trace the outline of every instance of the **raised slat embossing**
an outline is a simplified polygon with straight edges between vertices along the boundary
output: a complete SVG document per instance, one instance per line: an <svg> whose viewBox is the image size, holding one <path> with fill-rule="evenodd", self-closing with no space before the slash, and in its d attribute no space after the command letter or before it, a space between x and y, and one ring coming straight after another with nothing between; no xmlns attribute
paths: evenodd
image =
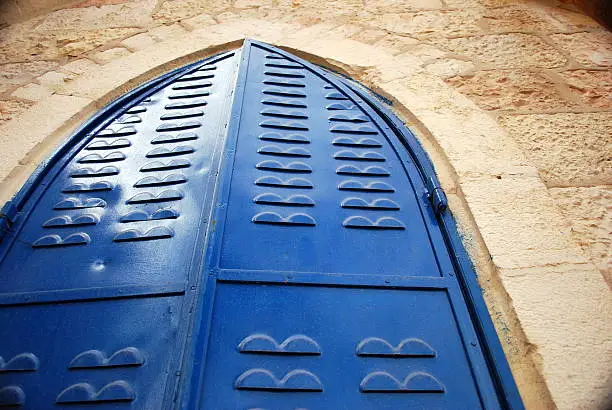
<svg viewBox="0 0 612 410"><path fill-rule="evenodd" d="M384 371L377 371L368 374L360 383L360 390L365 393L445 393L444 386L433 376L426 372L416 372L410 373L402 382L391 374Z"/></svg>
<svg viewBox="0 0 612 410"><path fill-rule="evenodd" d="M296 392L300 391L311 392L323 391L323 385L317 376L307 370L297 369L289 372L279 380L270 370L256 368L248 370L241 374L237 379L235 383L235 388L239 390L266 390Z"/></svg>
<svg viewBox="0 0 612 410"><path fill-rule="evenodd" d="M265 334L257 333L248 336L241 341L238 346L238 350L242 353L265 354L294 355L321 355L321 349L318 343L310 337L299 334L288 337L280 343L270 336Z"/></svg>
<svg viewBox="0 0 612 410"><path fill-rule="evenodd" d="M171 238L174 236L174 232L169 227L160 226L151 229L145 232L135 229L126 230L121 232L114 237L112 241L119 242L133 242L153 240Z"/></svg>
<svg viewBox="0 0 612 410"><path fill-rule="evenodd" d="M289 196L285 198L277 194L273 193L264 193L257 196L253 199L254 202L259 204L274 205L282 206L303 207L311 207L315 205L315 203L313 199L306 195L298 194Z"/></svg>
<svg viewBox="0 0 612 410"><path fill-rule="evenodd" d="M315 220L309 215L303 213L299 213L291 214L286 217L284 217L279 214L275 212L261 212L254 216L252 220L254 223L261 224L279 225L302 226L315 226L316 224Z"/></svg>
<svg viewBox="0 0 612 410"><path fill-rule="evenodd" d="M79 383L71 385L62 391L56 398L56 402L61 404L66 403L89 403L94 404L108 402L112 402L133 401L136 397L134 390L128 382L123 380L118 380L110 383L97 390L94 386L88 383Z"/></svg>
<svg viewBox="0 0 612 410"><path fill-rule="evenodd" d="M389 217L383 217L376 220L372 220L369 218L362 216L353 216L346 219L343 223L344 226L348 228L361 229L384 230L402 230L406 229L405 225L400 221L395 218Z"/></svg>

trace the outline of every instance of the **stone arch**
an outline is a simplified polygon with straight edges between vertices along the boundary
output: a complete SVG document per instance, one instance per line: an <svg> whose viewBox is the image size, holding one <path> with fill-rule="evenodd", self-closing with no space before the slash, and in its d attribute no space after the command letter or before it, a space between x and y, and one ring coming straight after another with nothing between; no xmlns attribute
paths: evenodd
<svg viewBox="0 0 612 410"><path fill-rule="evenodd" d="M589 278L589 265L567 236L567 227L556 214L535 169L529 165L513 142L497 124L471 102L437 79L420 69L408 56L396 57L374 47L343 38L325 39L320 36L325 27L302 28L298 25L242 20L201 30L144 49L80 76L34 107L23 116L5 127L1 150L11 154L3 166L2 201L6 201L18 188L38 163L87 116L127 90L172 68L225 49L235 48L246 35L276 44L308 59L346 73L390 99L396 112L420 131L418 135L434 163L450 201L450 207L458 222L474 261L492 313L526 403L541 403L550 396L561 407L571 407L572 403L585 403L596 390L584 390L578 386L571 392L562 382L564 362L574 357L576 368L590 368L605 378L604 364L577 362L598 355L564 341L547 338L535 329L540 323L529 310L536 307L542 295L521 293L534 283L523 280L527 275L546 288L553 286L554 291L547 306L539 313L565 327L575 325L575 318L568 322L563 313L551 313L552 306L562 306L571 288L557 286L554 276L560 274L585 280L586 287L579 301L593 318L582 334L590 340L592 348L605 350L605 344L597 341L607 331L602 307L607 304L605 283ZM534 216L532 209L547 217L548 223L538 223L536 241L532 241L526 219ZM27 135L28 145L16 147L11 142L10 135ZM508 229L516 238L509 241Z"/></svg>

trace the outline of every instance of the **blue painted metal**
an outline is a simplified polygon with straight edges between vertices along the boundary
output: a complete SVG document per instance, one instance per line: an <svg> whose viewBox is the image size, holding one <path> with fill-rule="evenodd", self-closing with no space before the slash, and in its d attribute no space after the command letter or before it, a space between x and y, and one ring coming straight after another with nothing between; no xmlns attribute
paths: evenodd
<svg viewBox="0 0 612 410"><path fill-rule="evenodd" d="M431 165L414 137L362 87L268 45L247 41L241 51L224 54L170 73L118 100L78 131L35 175L3 212L6 234L0 249L0 322L5 330L0 346L0 404L40 409L66 405L148 409L185 408L377 408L523 408L480 295L469 260L462 248Z"/></svg>

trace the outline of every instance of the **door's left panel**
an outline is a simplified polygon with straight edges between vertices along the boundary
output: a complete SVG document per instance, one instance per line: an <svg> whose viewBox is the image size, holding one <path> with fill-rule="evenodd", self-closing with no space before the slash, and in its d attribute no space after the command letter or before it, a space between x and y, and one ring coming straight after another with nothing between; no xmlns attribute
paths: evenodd
<svg viewBox="0 0 612 410"><path fill-rule="evenodd" d="M61 160L53 163L21 205L18 221L5 233L0 244L0 407L31 409L67 408L110 408L155 409L169 408L167 401L181 367L182 353L190 327L191 295L196 295L200 285L199 267L204 254L208 219L211 209L237 68L237 56L229 52L176 74L152 93L137 95L95 131L74 139L74 145Z"/></svg>

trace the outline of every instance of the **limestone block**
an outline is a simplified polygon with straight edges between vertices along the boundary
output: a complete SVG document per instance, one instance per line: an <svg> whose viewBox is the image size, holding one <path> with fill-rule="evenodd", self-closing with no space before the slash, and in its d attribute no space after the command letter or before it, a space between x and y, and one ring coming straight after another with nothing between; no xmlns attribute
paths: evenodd
<svg viewBox="0 0 612 410"><path fill-rule="evenodd" d="M612 323L610 316L612 305L610 291L597 271L589 264L565 264L563 265L500 271L503 285L512 299L513 306L528 340L532 345L550 392L559 410L585 410L610 408L610 372L612 365Z"/></svg>
<svg viewBox="0 0 612 410"><path fill-rule="evenodd" d="M26 158L28 153L37 145L48 139L57 130L62 128L75 114L80 112L91 103L90 99L55 94L41 102L36 104L30 109L22 113L20 121L9 121L0 127L0 144L3 148L2 153L2 161L0 161L0 181L6 178L6 176ZM19 136L19 140L16 144L15 136ZM1 198L5 200L9 198Z"/></svg>
<svg viewBox="0 0 612 410"><path fill-rule="evenodd" d="M141 33L123 40L121 44L130 50L133 51L144 49L155 44L156 42L153 37L146 33Z"/></svg>
<svg viewBox="0 0 612 410"><path fill-rule="evenodd" d="M81 32L76 31L72 31L64 33L53 33L58 40L58 44L60 48L60 55L65 56L72 56L76 57L81 55L86 52L108 43L114 40L122 39L130 36L140 31L135 28L112 28L110 29L85 31Z"/></svg>
<svg viewBox="0 0 612 410"><path fill-rule="evenodd" d="M125 3L130 1L132 0L86 0L78 3L71 7L80 7L80 8L93 6L98 7L106 5L115 4L120 4Z"/></svg>
<svg viewBox="0 0 612 410"><path fill-rule="evenodd" d="M485 71L477 71L473 75L452 77L445 81L475 102L481 107L488 110L527 111L554 110L561 110L576 107L577 104L565 98L555 86L554 82L542 72L521 70L489 70Z"/></svg>
<svg viewBox="0 0 612 410"><path fill-rule="evenodd" d="M5 37L0 31L0 39L2 39L2 47L0 47L0 61L7 62L20 62L46 59L51 60L65 58L66 56L75 57L114 40L125 38L139 31L134 28L112 28L99 30L75 31L68 30L60 32L44 33L29 31L12 30L12 26Z"/></svg>
<svg viewBox="0 0 612 410"><path fill-rule="evenodd" d="M342 62L353 67L364 67L373 66L377 64L383 64L392 60L392 55L382 50L368 46L353 40L345 40L331 39L326 38L312 38L303 42L300 47L301 50L325 59Z"/></svg>
<svg viewBox="0 0 612 410"><path fill-rule="evenodd" d="M37 77L37 81L42 85L52 88L63 83L67 82L70 77L69 75L60 72L54 71L50 71L41 76Z"/></svg>
<svg viewBox="0 0 612 410"><path fill-rule="evenodd" d="M112 61L129 55L130 51L125 48L121 47L112 48L95 54L90 57L94 60L99 64L106 64Z"/></svg>
<svg viewBox="0 0 612 410"><path fill-rule="evenodd" d="M365 8L366 12L371 13L398 12L396 13L424 10L435 10L440 9L444 6L440 0L405 0L401 1L389 0L365 0Z"/></svg>
<svg viewBox="0 0 612 410"><path fill-rule="evenodd" d="M329 32L329 36L332 37L348 38L354 36L363 30L363 27L353 24L343 24L333 29Z"/></svg>
<svg viewBox="0 0 612 410"><path fill-rule="evenodd" d="M612 184L612 122L612 113L608 112L598 113L564 113L554 114L508 115L499 117L500 122L519 145L525 154L538 169L544 181L549 187L564 186Z"/></svg>
<svg viewBox="0 0 612 410"><path fill-rule="evenodd" d="M426 44L418 44L410 49L408 53L426 62L444 57L447 53L439 48Z"/></svg>
<svg viewBox="0 0 612 410"><path fill-rule="evenodd" d="M11 95L11 96L32 101L40 101L53 94L53 90L48 87L33 83L31 83L26 85L15 90Z"/></svg>
<svg viewBox="0 0 612 410"><path fill-rule="evenodd" d="M580 64L586 67L608 67L612 66L612 33L602 31L600 32L585 32L569 34L559 34L551 35L552 40L565 51L576 61Z"/></svg>
<svg viewBox="0 0 612 410"><path fill-rule="evenodd" d="M413 56L411 52L407 52L396 56L391 60L377 63L375 67L369 71L369 80L368 82L379 85L388 83L393 81L407 79L414 75L420 74L423 72L422 68L423 62L420 58ZM390 98L392 95L395 99L395 94L389 94Z"/></svg>
<svg viewBox="0 0 612 410"><path fill-rule="evenodd" d="M300 27L299 30L292 31L285 33L285 37L283 40L283 44L291 47L300 48L303 44L311 42L316 39L323 39L327 38L327 33L340 25L340 23L326 22L304 27Z"/></svg>
<svg viewBox="0 0 612 410"><path fill-rule="evenodd" d="M230 8L232 1L228 0L203 1L195 0L170 0L162 2L160 7L153 13L153 18L159 22L166 23L172 23L199 15L204 13L217 14Z"/></svg>
<svg viewBox="0 0 612 410"><path fill-rule="evenodd" d="M36 32L60 31L64 31L68 28L72 31L91 30L98 29L128 27L144 27L151 23L151 15L156 2L155 0L142 0L138 1L132 1L121 4L103 5L99 7L71 8L63 9L52 12L48 14L41 24L36 27Z"/></svg>
<svg viewBox="0 0 612 410"><path fill-rule="evenodd" d="M537 170L529 165L526 159L513 140L509 138L493 118L483 114L472 102L453 89L448 87L437 77L414 70L404 78L397 79L394 72L378 66L376 72L371 72L371 78L366 82L377 84L375 91L394 99L394 106L406 108L426 127L454 168L460 179L485 176L491 178L496 176L513 177L519 176L537 177Z"/></svg>
<svg viewBox="0 0 612 410"><path fill-rule="evenodd" d="M612 287L612 186L595 186L593 187L574 187L554 188L549 190L556 203L570 222L574 240L578 243L593 262L607 281L608 285Z"/></svg>
<svg viewBox="0 0 612 410"><path fill-rule="evenodd" d="M78 75L82 74L85 72L95 69L98 65L92 61L87 59L78 59L62 66L62 69L71 73Z"/></svg>
<svg viewBox="0 0 612 410"><path fill-rule="evenodd" d="M199 29L210 26L216 25L218 23L211 16L205 13L189 18L181 21L181 25L189 30L194 30Z"/></svg>
<svg viewBox="0 0 612 410"><path fill-rule="evenodd" d="M384 48L393 54L399 54L407 51L412 49L419 44L419 40L409 37L389 34L375 41L370 42L375 46ZM354 38L359 41L357 36L352 38Z"/></svg>
<svg viewBox="0 0 612 410"><path fill-rule="evenodd" d="M180 24L173 24L171 25L162 25L152 28L148 32L148 34L158 41L162 41L183 35L187 32Z"/></svg>
<svg viewBox="0 0 612 410"><path fill-rule="evenodd" d="M482 24L491 32L503 33L508 32L538 32L542 33L557 32L564 29L564 25L547 14L543 12L540 5L532 5L528 4L521 6L514 6L486 9L483 13Z"/></svg>
<svg viewBox="0 0 612 410"><path fill-rule="evenodd" d="M468 75L472 73L475 67L473 63L467 61L445 58L447 59L441 59L427 65L426 70L438 76L443 77L463 76Z"/></svg>
<svg viewBox="0 0 612 410"><path fill-rule="evenodd" d="M198 52L204 54L206 48L241 38L241 34L236 32L244 25L238 24L230 27L226 26L217 30L207 29L190 32L188 41L181 37L174 38L149 48L132 53L121 58L115 59L106 64L105 69L86 73L80 76L70 83L65 85L61 92L68 95L84 96L93 100L101 100L102 104L106 103L105 96L110 95L116 97L142 81L141 75L150 71L160 75L159 66L180 58L183 63L191 61L191 57L186 57ZM228 32L221 32L224 28Z"/></svg>
<svg viewBox="0 0 612 410"><path fill-rule="evenodd" d="M367 44L373 44L378 41L385 41L390 35L385 30L369 28L367 28L353 36L352 35L352 39ZM406 38L405 36L400 38Z"/></svg>
<svg viewBox="0 0 612 410"><path fill-rule="evenodd" d="M445 2L449 8L453 9L470 8L494 8L508 6L520 5L531 2L528 0L445 0Z"/></svg>
<svg viewBox="0 0 612 410"><path fill-rule="evenodd" d="M8 90L27 82L33 78L56 68L58 64L54 62L46 61L34 61L30 62L26 62L0 65L0 93Z"/></svg>
<svg viewBox="0 0 612 410"><path fill-rule="evenodd" d="M252 38L273 44L281 43L287 45L285 39L288 33L295 33L302 27L296 24L289 24L282 22L264 21L257 19L243 19L234 21L205 28L191 32L210 44L220 44L237 41L237 44L233 47L239 47L244 38Z"/></svg>
<svg viewBox="0 0 612 410"><path fill-rule="evenodd" d="M482 33L482 29L478 23L481 15L477 10L471 9L456 11L429 11L414 13L394 13L372 14L362 13L359 17L369 25L375 27L380 27L392 32L411 35L420 38L432 38L462 36Z"/></svg>
<svg viewBox="0 0 612 410"><path fill-rule="evenodd" d="M10 120L14 117L19 115L31 107L33 103L32 102L9 100L0 100L0 126L4 123Z"/></svg>
<svg viewBox="0 0 612 410"><path fill-rule="evenodd" d="M471 59L484 65L489 68L550 68L564 66L568 60L561 53L538 37L530 34L512 33L508 34L490 35L448 39L437 39L432 42L450 51Z"/></svg>
<svg viewBox="0 0 612 410"><path fill-rule="evenodd" d="M234 7L238 9L254 8L261 7L267 7L272 6L274 2L271 0L236 0L234 3Z"/></svg>
<svg viewBox="0 0 612 410"><path fill-rule="evenodd" d="M329 0L325 1L315 0L281 0L274 6L285 15L285 21L296 21L302 24L312 24L322 21L333 21L339 23L343 23L352 20L357 24L360 19L359 12L364 11L364 4L362 0Z"/></svg>
<svg viewBox="0 0 612 410"><path fill-rule="evenodd" d="M564 8L551 6L547 6L543 4L538 4L539 8L553 18L558 21L563 25L565 30L572 31L579 31L597 29L601 29L601 25L590 17L578 11L569 10Z"/></svg>
<svg viewBox="0 0 612 410"><path fill-rule="evenodd" d="M569 70L560 73L560 75L566 82L572 95L585 104L591 107L597 108L612 109L612 70Z"/></svg>
<svg viewBox="0 0 612 410"><path fill-rule="evenodd" d="M464 178L461 188L470 207L475 221L486 244L494 264L500 268L511 269L538 266L555 265L567 263L586 263L587 259L579 247L574 244L568 222L557 209L546 188L537 177L497 177Z"/></svg>

